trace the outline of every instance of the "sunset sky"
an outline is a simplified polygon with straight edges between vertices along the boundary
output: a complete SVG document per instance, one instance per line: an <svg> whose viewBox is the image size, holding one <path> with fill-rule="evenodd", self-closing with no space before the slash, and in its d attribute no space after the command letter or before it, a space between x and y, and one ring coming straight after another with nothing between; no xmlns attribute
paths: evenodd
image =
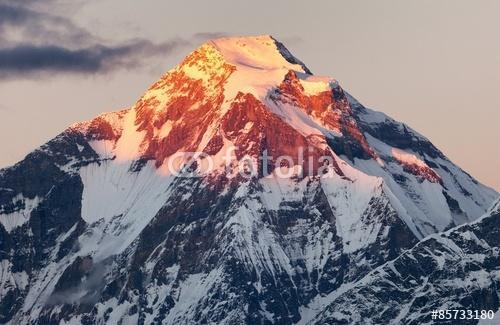
<svg viewBox="0 0 500 325"><path fill-rule="evenodd" d="M415 1L196 1L110 0L71 1L51 0L2 0L0 4L0 157L0 168L10 165L75 122L91 118L102 112L117 110L132 105L141 94L165 72L206 39L226 35L249 35L270 34L283 43L315 73L336 78L345 89L365 105L406 123L427 137L452 160L483 183L500 190L500 45L498 39L500 28L500 1L425 0Z"/></svg>

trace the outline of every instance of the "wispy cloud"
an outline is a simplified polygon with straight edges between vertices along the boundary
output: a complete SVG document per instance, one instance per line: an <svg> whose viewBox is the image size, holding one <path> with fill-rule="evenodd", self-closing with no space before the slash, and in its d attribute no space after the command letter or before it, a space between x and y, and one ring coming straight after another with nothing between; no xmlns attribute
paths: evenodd
<svg viewBox="0 0 500 325"><path fill-rule="evenodd" d="M204 40L210 38L223 36L223 33L198 33L187 39L171 39L157 44L145 38L137 38L118 43L111 42L94 35L88 30L76 25L70 18L48 12L48 5L57 3L57 0L47 0L40 2L29 0L12 1L6 0L0 7L0 78L7 79L14 79L35 77L65 73L91 74L108 72L117 69L139 67L152 58L167 55L176 50Z"/></svg>

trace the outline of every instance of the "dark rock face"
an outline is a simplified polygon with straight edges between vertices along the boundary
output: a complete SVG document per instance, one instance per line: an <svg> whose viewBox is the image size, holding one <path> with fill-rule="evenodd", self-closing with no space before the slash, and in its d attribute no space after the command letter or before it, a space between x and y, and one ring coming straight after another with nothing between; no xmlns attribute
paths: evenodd
<svg viewBox="0 0 500 325"><path fill-rule="evenodd" d="M426 139L424 139L420 136L415 136L416 132L412 130L407 126L392 120L386 120L382 123L367 123L362 120L358 119L358 123L363 131L384 142L394 147L402 149L407 149L409 148L416 152L427 155L432 158L446 158L431 142ZM353 108L359 113L366 109L360 105L358 106L354 105Z"/></svg>
<svg viewBox="0 0 500 325"><path fill-rule="evenodd" d="M65 270L56 285L54 291L54 295L59 293L70 289L80 284L83 277L88 275L93 266L92 259L91 257L77 257L71 265L67 268Z"/></svg>
<svg viewBox="0 0 500 325"><path fill-rule="evenodd" d="M341 137L328 137L327 141L330 147L339 155L344 155L352 160L355 158L365 159L369 159L371 158L365 151L361 145L356 141L351 138Z"/></svg>
<svg viewBox="0 0 500 325"><path fill-rule="evenodd" d="M288 49L280 42L274 39L273 40L275 43L278 50L285 59L289 62L295 64L301 65L305 72L311 75L312 75L312 73L305 65L305 64L292 55Z"/></svg>
<svg viewBox="0 0 500 325"><path fill-rule="evenodd" d="M21 162L11 168L0 171L0 186L2 190L0 197L0 204L4 213L14 212L19 207L8 205L19 195L29 199L38 197L43 198L36 208L31 211L28 222L20 227L13 229L9 234L0 223L0 241L1 259L6 262L7 271L17 274L25 274L28 278L51 262L51 256L57 248L56 239L60 235L68 233L72 227L83 222L80 217L81 211L81 201L83 186L79 176L65 173L58 167L69 162L72 157L78 157L79 165L83 165L97 158L95 153L84 139L81 134L68 132L59 136L28 156ZM21 307L27 291L25 284L14 283L11 287L7 287L6 299L2 298L0 322L9 321ZM74 245L79 232L74 232L64 243L63 247L70 247ZM80 150L76 147L80 145L84 149Z"/></svg>

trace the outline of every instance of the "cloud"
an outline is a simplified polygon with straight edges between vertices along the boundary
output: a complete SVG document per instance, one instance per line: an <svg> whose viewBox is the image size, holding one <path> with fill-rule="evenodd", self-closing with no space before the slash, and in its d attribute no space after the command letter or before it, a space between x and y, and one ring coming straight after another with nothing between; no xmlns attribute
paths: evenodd
<svg viewBox="0 0 500 325"><path fill-rule="evenodd" d="M58 43L63 43L67 45L91 43L95 41L96 37L86 30L75 25L72 21L67 18L45 12L32 9L27 5L23 6L22 4L31 4L31 1L21 1L19 5L0 4L0 36L5 39L14 38L14 40L8 43L19 42L19 39L27 39L34 44L51 42ZM16 38L11 36L16 34Z"/></svg>
<svg viewBox="0 0 500 325"><path fill-rule="evenodd" d="M59 2L55 0L38 1L26 0L16 1L7 0L0 5L0 79L14 79L46 76L63 73L84 74L106 73L118 69L140 67L152 59L164 57L176 50L206 39L223 36L223 33L198 33L187 39L171 39L161 43L155 43L147 39L141 38L131 39L123 42L117 43L102 39L85 29L78 26L68 18L48 10Z"/></svg>
<svg viewBox="0 0 500 325"><path fill-rule="evenodd" d="M65 47L49 45L50 46L39 46L28 44L23 44L7 48L0 48L0 78L9 78L20 77L37 74L52 73L91 73L104 72L119 68L131 68L136 67L142 64L144 58L160 55L166 55L181 46L185 45L187 41L179 40L174 40L159 44L155 44L146 40L138 39L124 44L110 47L102 45L97 45L90 47L79 49L70 49Z"/></svg>
<svg viewBox="0 0 500 325"><path fill-rule="evenodd" d="M97 263L91 265L91 269L86 273L83 271L75 277L72 282L66 284L70 285L64 290L55 290L47 300L46 304L50 306L64 304L70 304L74 303L81 304L89 304L93 305L98 302L101 294L106 284L106 276L109 270L111 261L108 259L101 262ZM78 279L78 275L82 276Z"/></svg>

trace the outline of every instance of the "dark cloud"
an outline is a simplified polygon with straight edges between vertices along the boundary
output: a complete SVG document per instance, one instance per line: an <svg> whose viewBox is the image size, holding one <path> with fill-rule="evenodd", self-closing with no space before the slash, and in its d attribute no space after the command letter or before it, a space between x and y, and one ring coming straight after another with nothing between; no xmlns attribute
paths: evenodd
<svg viewBox="0 0 500 325"><path fill-rule="evenodd" d="M5 39L8 39L9 34L13 32L20 35L21 39L26 39L35 44L40 43L63 43L67 45L82 44L95 42L98 39L86 30L75 25L70 19L45 12L32 9L28 6L16 5L11 5L4 3L0 5L0 36ZM30 3L29 1L19 3Z"/></svg>
<svg viewBox="0 0 500 325"><path fill-rule="evenodd" d="M136 40L126 44L110 47L99 45L81 49L74 50L59 46L45 46L23 45L7 48L0 48L0 77L5 78L19 77L36 74L64 72L69 73L91 73L104 72L118 68L132 68L141 65L141 59L159 55L167 55L172 51L179 47L184 45L186 41L176 40L160 44L154 44L145 40Z"/></svg>
<svg viewBox="0 0 500 325"><path fill-rule="evenodd" d="M180 48L190 46L195 43L211 38L225 36L221 33L198 33L187 39L175 39L160 43L155 43L143 38L133 39L119 43L110 42L94 35L87 30L76 25L69 18L50 12L50 5L55 5L58 0L47 0L38 2L31 0L14 1L10 0L5 0L0 5L0 78L6 79L27 78L35 76L43 76L61 73L82 73L87 74L104 73L115 69L139 67L151 59L163 57Z"/></svg>
<svg viewBox="0 0 500 325"><path fill-rule="evenodd" d="M0 3L0 24L5 25L9 23L12 24L18 24L23 22L30 17L30 11L26 8L24 8L3 4Z"/></svg>

